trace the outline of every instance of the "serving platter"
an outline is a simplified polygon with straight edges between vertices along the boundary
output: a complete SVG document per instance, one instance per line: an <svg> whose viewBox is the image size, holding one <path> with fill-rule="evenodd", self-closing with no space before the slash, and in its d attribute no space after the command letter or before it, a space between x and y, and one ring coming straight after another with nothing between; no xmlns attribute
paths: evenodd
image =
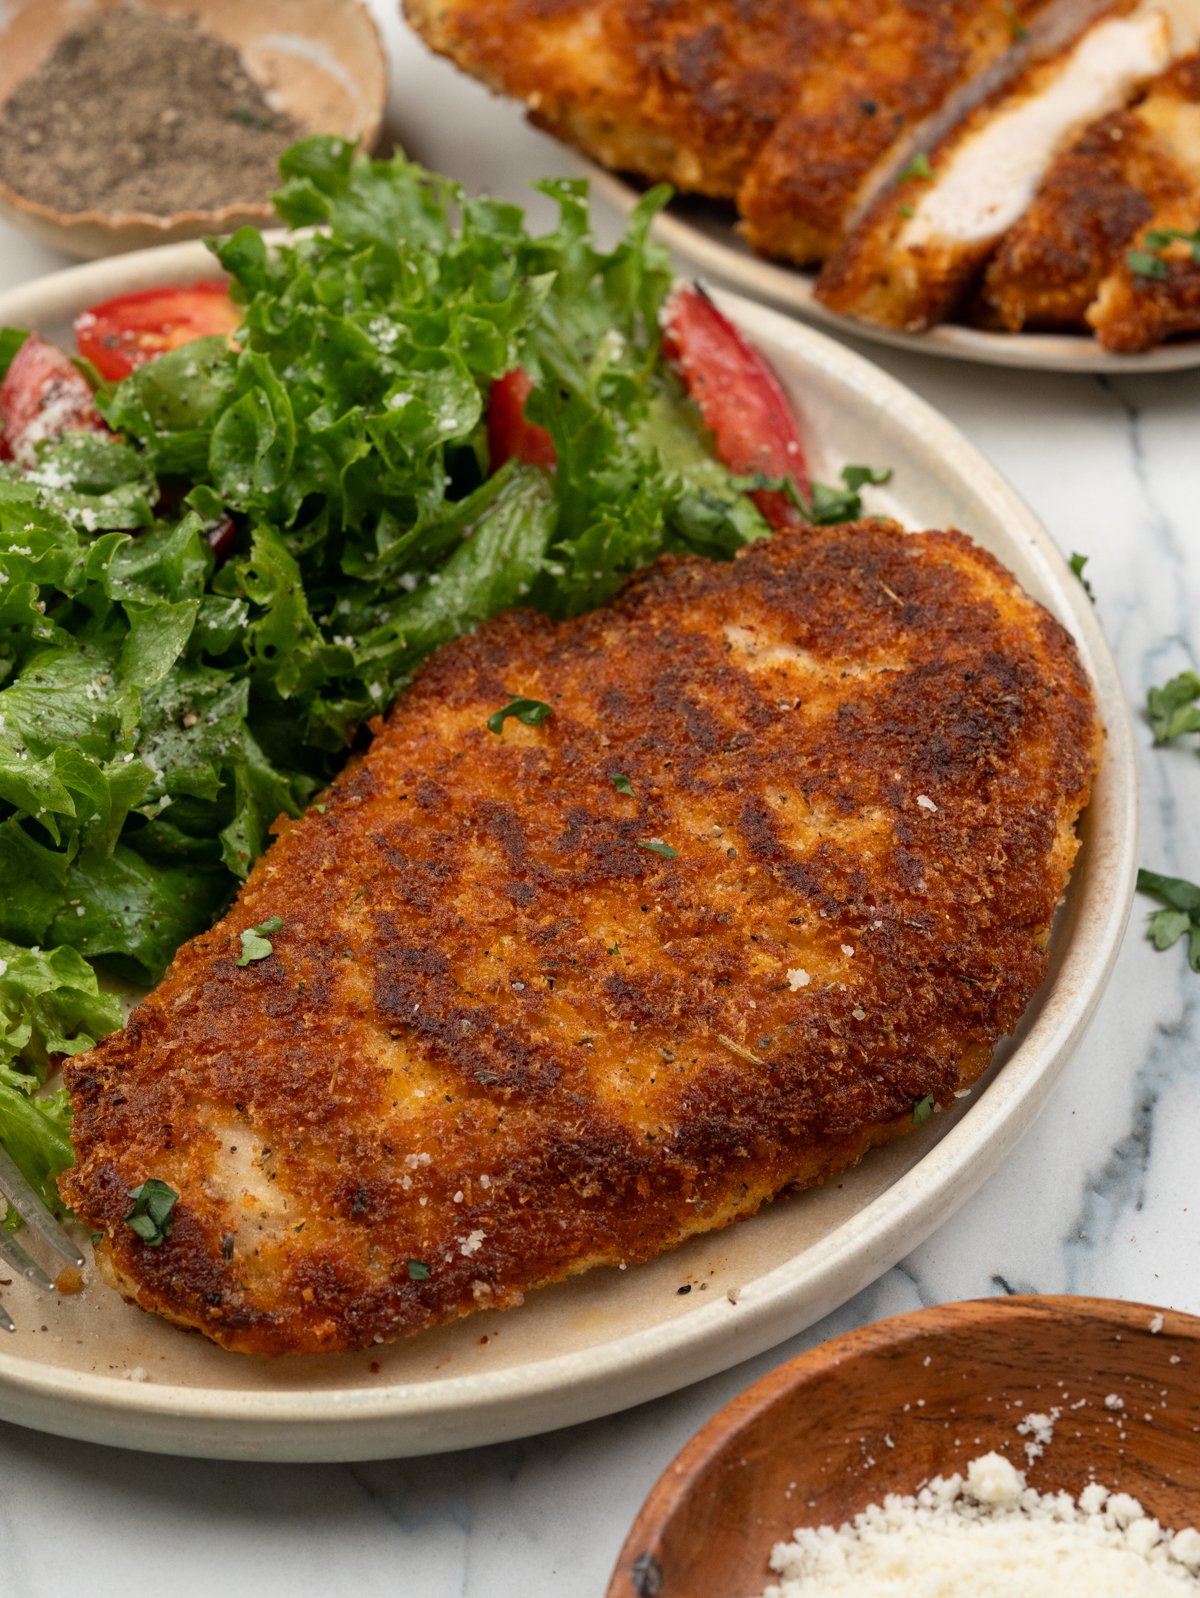
<svg viewBox="0 0 1200 1598"><path fill-rule="evenodd" d="M90 1272L82 1294L50 1298L19 1282L3 1291L20 1329L0 1347L0 1417L57 1434L128 1447L200 1457L310 1461L405 1456L479 1445L568 1425L637 1404L729 1367L790 1337L846 1300L920 1242L986 1179L1037 1115L1087 1023L1115 958L1131 902L1136 861L1136 793L1132 730L1116 670L1085 593L1033 513L957 430L913 394L840 344L762 306L719 292L716 300L767 353L796 403L816 477L832 481L847 462L891 467L892 482L870 492L867 509L919 526L959 525L997 555L1073 632L1094 682L1108 733L1107 752L1082 829L1084 847L1054 932L1051 975L971 1098L823 1189L777 1203L749 1222L704 1238L647 1265L591 1274L533 1295L519 1310L479 1316L367 1354L275 1361L231 1355L125 1305ZM212 268L203 246L192 242L79 266L0 297L0 323L30 326L65 343L77 311L117 293L196 278Z"/></svg>
<svg viewBox="0 0 1200 1598"><path fill-rule="evenodd" d="M1105 351L1093 337L1064 333L998 333L947 323L920 333L908 333L849 318L827 309L815 296L815 273L756 255L737 230L732 206L698 196L676 195L657 217L652 232L682 262L723 283L839 333L918 353L992 365L1065 373L1124 373L1132 375L1200 367L1200 336L1168 343L1143 353L1123 354ZM594 189L624 214L630 212L645 191L635 183L579 156Z"/></svg>

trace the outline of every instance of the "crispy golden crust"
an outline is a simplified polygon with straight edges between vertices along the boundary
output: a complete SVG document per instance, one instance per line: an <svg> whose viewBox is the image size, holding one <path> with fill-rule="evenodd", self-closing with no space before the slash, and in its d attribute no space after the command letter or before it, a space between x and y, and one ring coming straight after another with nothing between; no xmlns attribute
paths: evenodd
<svg viewBox="0 0 1200 1598"><path fill-rule="evenodd" d="M1107 276L1121 269L1126 252L1141 231L1163 225L1167 212L1190 214L1189 230L1200 222L1200 56L1190 56L1154 83L1137 107L1101 118L1089 127L1076 145L1056 160L1030 210L1005 237L987 270L983 291L985 313L992 322L1008 329L1054 326L1082 328ZM1171 305L1188 274L1177 274L1146 301L1143 293L1132 296L1147 324L1157 321L1159 298ZM1151 326L1128 347L1141 348L1163 337L1162 329ZM1114 337L1101 316L1104 343ZM1112 306L1113 288L1105 299Z"/></svg>
<svg viewBox="0 0 1200 1598"><path fill-rule="evenodd" d="M830 0L801 5L792 0L505 0L404 0L407 18L432 47L496 89L525 101L536 123L610 165L718 197L732 197L752 158L792 96L797 78L832 55L844 32Z"/></svg>
<svg viewBox="0 0 1200 1598"><path fill-rule="evenodd" d="M914 124L935 113L955 90L1010 52L1022 27L1042 8L1042 0L903 0L866 15L835 70L812 76L802 86L794 109L780 120L743 184L737 199L749 241L760 251L803 264L824 261L839 244L862 191Z"/></svg>
<svg viewBox="0 0 1200 1598"><path fill-rule="evenodd" d="M993 559L954 531L907 535L888 523L778 534L728 564L664 559L609 608L563 625L512 612L438 652L395 708L367 754L300 823L285 823L224 921L188 945L124 1031L68 1065L79 1163L61 1185L85 1225L102 1233L101 1263L131 1298L236 1350L285 1353L362 1347L490 1306L598 1263L636 1261L751 1212L781 1189L820 1181L911 1124L912 1105L930 1093L945 1107L1016 1021L1044 974L1049 924L1066 881L1103 733L1070 638ZM154 1176L181 1193L170 1240L148 1248L123 1223L130 1189ZM484 724L513 694L546 700L555 712L541 727ZM239 930L280 915L272 956L238 968Z"/></svg>
<svg viewBox="0 0 1200 1598"><path fill-rule="evenodd" d="M1161 253L1167 270L1166 278L1151 278L1133 271L1125 258L1119 261L1100 286L1095 302L1088 308L1087 321L1104 347L1115 352L1130 353L1151 349L1173 336L1200 331L1200 267L1187 244L1175 243ZM1200 226L1200 203L1159 212L1149 227L1143 229L1133 243L1145 246L1146 234L1154 228L1172 227L1191 234Z"/></svg>
<svg viewBox="0 0 1200 1598"><path fill-rule="evenodd" d="M1103 346L1111 350L1128 353L1149 349L1173 336L1200 331L1200 266L1188 244L1179 240L1161 252L1167 276L1156 278L1132 271L1126 251L1117 254L1085 317ZM1145 178L1145 190L1153 205L1153 212L1133 238L1133 245L1144 250L1153 234L1171 229L1193 235L1200 226L1200 55L1195 55L1164 76L1139 108L1139 120L1150 130L1160 157Z"/></svg>

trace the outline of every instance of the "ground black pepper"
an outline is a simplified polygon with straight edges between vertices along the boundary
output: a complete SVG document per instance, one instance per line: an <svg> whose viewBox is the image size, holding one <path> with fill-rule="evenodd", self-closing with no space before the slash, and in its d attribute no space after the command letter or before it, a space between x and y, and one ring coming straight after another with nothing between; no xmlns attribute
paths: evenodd
<svg viewBox="0 0 1200 1598"><path fill-rule="evenodd" d="M235 48L202 29L194 19L123 8L92 17L66 35L38 70L18 85L0 111L0 179L23 196L68 213L94 209L110 214L139 211L161 216L180 211L267 200L278 182L277 158L301 132L289 118L273 109Z"/></svg>

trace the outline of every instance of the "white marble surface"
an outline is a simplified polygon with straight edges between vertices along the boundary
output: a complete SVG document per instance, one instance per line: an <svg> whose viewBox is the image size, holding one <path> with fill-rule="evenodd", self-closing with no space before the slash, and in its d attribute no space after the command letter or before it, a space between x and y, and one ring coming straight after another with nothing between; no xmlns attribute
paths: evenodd
<svg viewBox="0 0 1200 1598"><path fill-rule="evenodd" d="M1200 979L1187 971L1181 949L1157 955L1145 940L1146 901L1139 901L1114 978L1089 1035L1037 1125L991 1181L926 1243L834 1316L769 1355L639 1410L559 1433L458 1455L356 1466L251 1466L150 1458L0 1427L0 1598L54 1598L82 1581L93 1598L140 1592L263 1598L321 1592L449 1598L535 1598L602 1593L627 1527L648 1488L681 1444L722 1402L784 1358L854 1325L921 1305L1012 1290L1103 1294L1200 1311L1200 1176L1194 1149L1200 1102L1196 1052ZM1200 619L1200 373L1131 380L1032 376L866 350L955 420L1028 498L1065 550L1088 553L1099 606L1133 702L1142 704L1146 685L1198 660ZM518 115L427 57L380 0L373 0L393 58L390 130L420 159L491 191L520 198L526 179L573 169L569 155L523 125ZM1200 879L1200 756L1194 747L1155 752L1142 728L1143 862ZM0 224L0 289L67 264Z"/></svg>

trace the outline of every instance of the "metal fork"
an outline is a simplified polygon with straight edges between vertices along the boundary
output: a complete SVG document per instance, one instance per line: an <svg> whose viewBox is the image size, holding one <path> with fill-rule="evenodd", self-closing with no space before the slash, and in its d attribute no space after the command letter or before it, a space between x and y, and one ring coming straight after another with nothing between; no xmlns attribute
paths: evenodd
<svg viewBox="0 0 1200 1598"><path fill-rule="evenodd" d="M84 1263L83 1257L7 1152L0 1145L0 1200L7 1200L36 1237L72 1266L81 1268ZM53 1292L56 1283L10 1231L0 1223L0 1259L38 1286ZM4 1305L0 1302L0 1329L14 1334L18 1328Z"/></svg>

